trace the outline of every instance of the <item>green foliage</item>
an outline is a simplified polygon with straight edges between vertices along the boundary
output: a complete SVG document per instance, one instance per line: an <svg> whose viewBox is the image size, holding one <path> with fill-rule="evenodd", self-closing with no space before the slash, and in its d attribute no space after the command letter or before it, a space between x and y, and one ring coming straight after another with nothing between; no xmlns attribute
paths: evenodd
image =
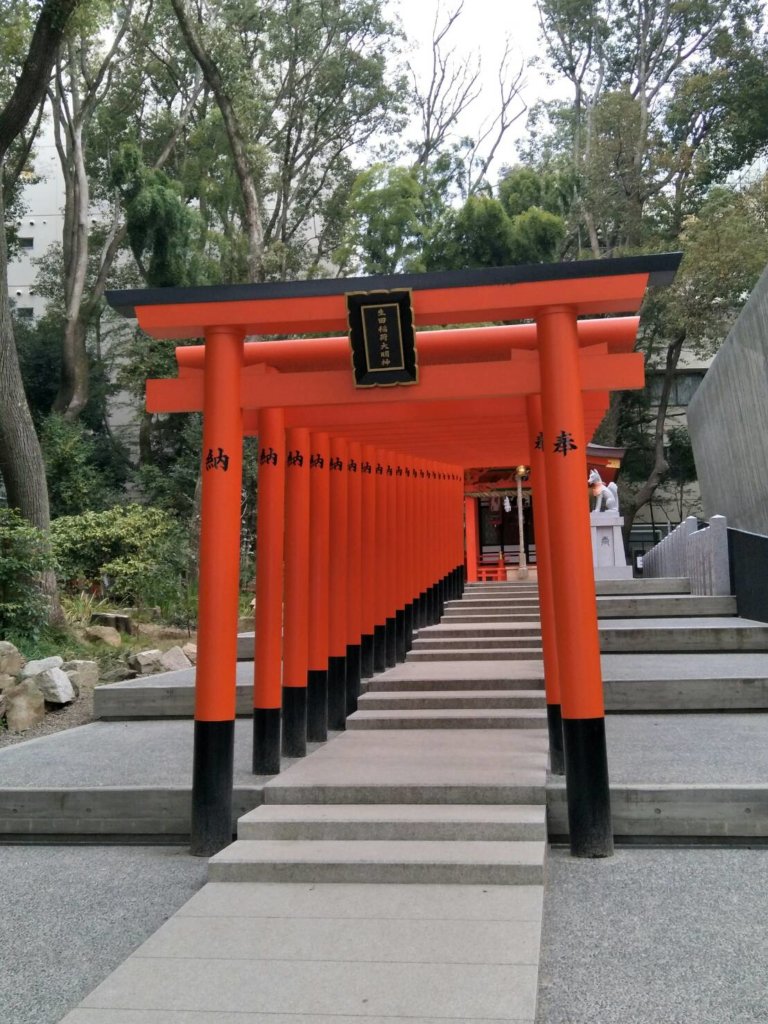
<svg viewBox="0 0 768 1024"><path fill-rule="evenodd" d="M58 414L52 414L43 421L40 432L40 438L46 469L51 513L53 517L78 515L86 510L104 508L113 498L107 480L99 468L97 446L92 434L82 422L67 422Z"/></svg>
<svg viewBox="0 0 768 1024"><path fill-rule="evenodd" d="M34 637L44 625L47 619L49 607L40 585L41 574L53 567L53 558L45 535L34 527L15 510L0 507L0 638L19 637Z"/></svg>
<svg viewBox="0 0 768 1024"><path fill-rule="evenodd" d="M670 428L667 435L667 450L666 455L669 468L668 473L669 478L680 486L693 482L697 479L697 473L690 436L685 428L681 426L675 426Z"/></svg>
<svg viewBox="0 0 768 1024"><path fill-rule="evenodd" d="M560 218L544 210L532 208L513 217L509 216L500 200L487 196L470 196L460 211L446 215L442 228L426 253L427 268L431 270L444 270L468 267L486 267L546 262L554 259L565 232L565 226Z"/></svg>
<svg viewBox="0 0 768 1024"><path fill-rule="evenodd" d="M144 606L158 604L172 605L186 585L185 576L188 559L188 538L186 532L170 514L160 509L136 505L127 505L106 510L59 518L51 524L52 540L64 584L73 592L101 586L113 600Z"/></svg>
<svg viewBox="0 0 768 1024"><path fill-rule="evenodd" d="M187 284L188 257L195 214L184 203L180 188L162 172L146 167L137 146L125 143L115 156L110 182L120 193L124 201L128 230L128 238L135 258L148 284L160 287ZM145 266L145 257L148 253L149 261Z"/></svg>

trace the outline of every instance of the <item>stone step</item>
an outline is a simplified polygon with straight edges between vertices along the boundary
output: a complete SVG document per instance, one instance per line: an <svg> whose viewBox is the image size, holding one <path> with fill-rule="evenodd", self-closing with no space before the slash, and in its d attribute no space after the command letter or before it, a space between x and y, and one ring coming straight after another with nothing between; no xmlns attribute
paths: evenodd
<svg viewBox="0 0 768 1024"><path fill-rule="evenodd" d="M735 678L723 677L684 679L674 678L645 679L632 681L618 680L604 680L605 710L610 713L637 712L685 712L710 711L727 712L768 711L768 678Z"/></svg>
<svg viewBox="0 0 768 1024"><path fill-rule="evenodd" d="M407 662L468 660L522 660L541 659L543 654L541 647L530 648L518 647L502 647L496 648L488 647L478 648L457 647L447 648L443 646L435 649L413 649L408 653Z"/></svg>
<svg viewBox="0 0 768 1024"><path fill-rule="evenodd" d="M547 723L546 710L526 708L518 710L498 709L441 709L419 710L358 710L347 719L346 730L383 729L508 729L545 728Z"/></svg>
<svg viewBox="0 0 768 1024"><path fill-rule="evenodd" d="M527 622L538 621L540 617L539 609L529 612L489 612L483 611L471 612L447 612L442 618L441 622L446 624L484 622Z"/></svg>
<svg viewBox="0 0 768 1024"><path fill-rule="evenodd" d="M534 609L539 607L539 600L512 600L500 598L485 598L481 599L469 598L465 598L459 601L450 601L445 603L445 610L474 609L488 609L496 607L507 609L513 609L517 608L521 610Z"/></svg>
<svg viewBox="0 0 768 1024"><path fill-rule="evenodd" d="M468 582L465 586L465 590L472 590L477 589L482 590L489 589L493 589L501 587L519 590L537 589L538 585L536 579L530 579L525 581L514 579L509 580L481 582L480 581Z"/></svg>
<svg viewBox="0 0 768 1024"><path fill-rule="evenodd" d="M382 675L373 677L368 683L367 694L404 693L414 691L446 694L454 691L465 692L476 691L509 693L534 690L543 694L544 687L542 662L534 660L502 662L480 662L473 668L460 663L448 662L442 666L433 662L412 663L409 656L409 661Z"/></svg>
<svg viewBox="0 0 768 1024"><path fill-rule="evenodd" d="M546 843L535 840L513 841L412 841L362 840L353 842L328 840L239 840L209 860L209 880L223 882L291 882L509 884L529 885L542 883Z"/></svg>
<svg viewBox="0 0 768 1024"><path fill-rule="evenodd" d="M768 650L768 625L751 620L736 617L730 618L713 616L708 618L698 617L683 617L675 619L646 619L639 623L630 619L619 619L600 623L600 651L621 653L680 652L702 653L709 652L748 652Z"/></svg>
<svg viewBox="0 0 768 1024"><path fill-rule="evenodd" d="M371 690L359 697L359 711L406 710L418 711L440 709L504 709L541 708L545 706L545 696L542 689L533 689L503 690L497 689L477 690L429 690L425 691L413 690L406 692L378 692Z"/></svg>
<svg viewBox="0 0 768 1024"><path fill-rule="evenodd" d="M264 785L263 804L543 804L547 756L546 729L487 730L481 737L477 730L406 729L402 730L347 730L312 756L302 759Z"/></svg>
<svg viewBox="0 0 768 1024"><path fill-rule="evenodd" d="M445 638L455 639L466 637L474 640L504 638L515 641L519 639L530 639L536 642L540 642L541 631L538 620L531 623L520 623L507 621L500 623L489 623L485 621L474 623L442 623L421 629L414 639L414 643Z"/></svg>
<svg viewBox="0 0 768 1024"><path fill-rule="evenodd" d="M467 649L488 650L501 647L524 649L541 646L541 635L511 635L506 631L502 631L495 635L484 635L479 637L473 632L464 632L457 630L454 636L449 629L448 635L426 636L420 635L414 640L411 652L441 649L450 650L455 647Z"/></svg>
<svg viewBox="0 0 768 1024"><path fill-rule="evenodd" d="M686 616L729 616L737 614L736 598L732 596L684 595L646 595L628 596L600 596L597 600L598 614L600 618L640 617L645 618ZM490 600L486 601L465 601L447 604L444 619L457 616L477 618L487 617L488 622L502 617L511 620L520 620L538 612L538 603L521 603Z"/></svg>
<svg viewBox="0 0 768 1024"><path fill-rule="evenodd" d="M617 654L604 654L602 661L606 710L614 712L636 712L713 711L732 712L768 709L768 658L762 653L729 652L700 654L682 653L649 653L642 656Z"/></svg>
<svg viewBox="0 0 768 1024"><path fill-rule="evenodd" d="M596 591L599 596L606 595L674 594L690 594L690 580L686 578L640 578L621 580L608 580L596 581Z"/></svg>
<svg viewBox="0 0 768 1024"><path fill-rule="evenodd" d="M692 783L688 784L668 783L610 784L610 798L613 829L616 836L650 839L720 840L726 844L757 838L764 840L768 837L768 786L764 784ZM552 779L547 788L548 828L550 839L562 841L568 832L566 793L562 779Z"/></svg>
<svg viewBox="0 0 768 1024"><path fill-rule="evenodd" d="M632 617L654 618L658 617L703 616L733 616L737 615L736 598L732 596L666 595L644 595L640 596L602 596L597 599L598 615L600 619Z"/></svg>
<svg viewBox="0 0 768 1024"><path fill-rule="evenodd" d="M335 840L442 841L449 840L482 841L544 840L546 836L545 808L541 805L427 805L423 804L363 805L285 805L262 805L241 817L238 824L238 838L242 840Z"/></svg>

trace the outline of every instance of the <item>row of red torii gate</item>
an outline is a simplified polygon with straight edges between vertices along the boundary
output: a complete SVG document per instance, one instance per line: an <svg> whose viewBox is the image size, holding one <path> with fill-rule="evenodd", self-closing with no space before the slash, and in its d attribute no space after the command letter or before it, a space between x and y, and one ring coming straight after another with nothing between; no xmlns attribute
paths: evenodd
<svg viewBox="0 0 768 1024"><path fill-rule="evenodd" d="M551 768L566 775L571 850L577 856L607 856L613 851L600 658L588 507L584 499L587 444L607 408L610 390L643 387L643 357L634 351L641 303L648 286L670 284L680 261L679 253L611 260L365 278L111 292L108 301L155 339L205 339L176 349L178 377L147 382L147 410L154 413L197 411L203 414L202 505L192 813L192 851L209 856L231 841L243 436L257 434L259 455L254 670L253 769L258 775L279 773L281 755L304 755L308 740L322 740L355 709L362 679L405 658L415 629L439 620L445 600L460 596L465 581L464 476L467 468L528 465L533 496Z"/></svg>

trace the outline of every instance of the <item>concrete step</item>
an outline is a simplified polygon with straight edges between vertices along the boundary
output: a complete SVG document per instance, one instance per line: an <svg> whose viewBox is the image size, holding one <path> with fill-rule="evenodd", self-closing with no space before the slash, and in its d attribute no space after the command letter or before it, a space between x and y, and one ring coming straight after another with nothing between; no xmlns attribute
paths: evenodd
<svg viewBox="0 0 768 1024"><path fill-rule="evenodd" d="M480 600L495 599L529 601L535 601L539 599L539 592L537 587L525 590L507 585L499 585L492 587L484 587L472 589L466 589L460 598L451 600Z"/></svg>
<svg viewBox="0 0 768 1024"><path fill-rule="evenodd" d="M619 619L602 622L599 629L601 651L622 653L679 652L690 652L695 653L732 651L737 652L768 651L768 625L755 621L736 617L730 618L713 616L709 617L682 617L674 619L646 619L639 623L631 619Z"/></svg>
<svg viewBox="0 0 768 1024"><path fill-rule="evenodd" d="M729 616L737 614L736 599L732 596L676 595L655 595L644 594L621 596L599 596L597 600L599 618L639 617L644 618L686 616ZM464 601L447 605L444 619L458 617L477 619L484 617L489 621L505 618L509 620L520 620L531 617L538 617L539 603L522 604L493 600L479 602Z"/></svg>
<svg viewBox="0 0 768 1024"><path fill-rule="evenodd" d="M347 730L312 756L301 760L263 786L264 804L531 804L543 803L547 756L547 738L545 729L487 730L482 733L477 730L406 729L402 730Z"/></svg>
<svg viewBox="0 0 768 1024"><path fill-rule="evenodd" d="M543 840L547 837L544 805L495 805L467 806L410 804L376 805L286 805L263 805L241 817L238 824L238 838L242 840L357 840L496 841Z"/></svg>
<svg viewBox="0 0 768 1024"><path fill-rule="evenodd" d="M596 581L596 591L599 596L606 595L674 594L690 594L690 580L686 578L642 578L626 579L628 580L608 580Z"/></svg>
<svg viewBox="0 0 768 1024"><path fill-rule="evenodd" d="M467 649L488 650L501 647L506 648L510 647L523 649L541 646L541 636L524 634L520 635L511 634L507 631L501 631L495 635L484 635L480 637L471 632L464 632L457 630L457 635L450 635L425 636L421 634L414 639L412 652L439 649L450 650L455 647Z"/></svg>
<svg viewBox="0 0 768 1024"><path fill-rule="evenodd" d="M415 638L419 641L447 638L459 638L463 637L477 639L507 637L511 639L526 638L534 638L538 641L541 634L538 620L532 623L520 623L507 621L502 623L490 623L483 621L468 624L443 622L420 630Z"/></svg>
<svg viewBox="0 0 768 1024"><path fill-rule="evenodd" d="M461 663L449 662L442 664L427 662L416 664L406 662L367 681L369 693L401 692L406 691L432 691L436 692L481 690L486 691L543 690L543 664L536 661L496 663L480 661L474 668Z"/></svg>
<svg viewBox="0 0 768 1024"><path fill-rule="evenodd" d="M455 647L449 648L442 646L434 649L413 649L408 653L407 662L466 660L523 660L540 659L544 656L541 647L503 647L495 648L486 646L481 648Z"/></svg>
<svg viewBox="0 0 768 1024"><path fill-rule="evenodd" d="M347 719L347 730L382 729L506 729L545 728L547 721L546 710L526 708L518 710L498 709L441 709L419 710L358 710Z"/></svg>
<svg viewBox="0 0 768 1024"><path fill-rule="evenodd" d="M614 835L642 840L679 839L696 841L719 839L726 844L757 838L768 839L768 787L765 783L749 784L721 784L693 782L689 784L639 783L610 784L610 801ZM562 778L551 779L547 789L547 819L550 839L561 840L568 834L566 795Z"/></svg>
<svg viewBox="0 0 768 1024"><path fill-rule="evenodd" d="M544 841L528 840L514 842L494 841L390 841L238 840L209 861L209 881L258 882L287 882L519 884L523 885L542 884L545 849Z"/></svg>
<svg viewBox="0 0 768 1024"><path fill-rule="evenodd" d="M539 600L516 600L499 597L485 598L473 598L469 597L458 601L450 601L445 603L445 610L472 609L489 609L495 607L510 609L518 608L522 610L539 608Z"/></svg>
<svg viewBox="0 0 768 1024"><path fill-rule="evenodd" d="M447 624L485 622L527 622L538 621L540 617L539 609L533 611L520 612L516 611L510 612L490 612L484 611L448 612L442 617L441 622Z"/></svg>
<svg viewBox="0 0 768 1024"><path fill-rule="evenodd" d="M765 654L729 652L701 654L681 653L633 655L605 654L602 661L606 710L613 712L638 712L715 711L730 712L768 710L768 659Z"/></svg>
<svg viewBox="0 0 768 1024"><path fill-rule="evenodd" d="M237 646L237 660L253 662L254 656L255 633L252 631L238 633Z"/></svg>
<svg viewBox="0 0 768 1024"><path fill-rule="evenodd" d="M405 692L385 693L370 691L359 698L359 711L405 710L464 709L504 709L541 708L545 706L545 696L542 689L513 690L507 691L498 689L484 690L468 690L426 691L412 690Z"/></svg>
<svg viewBox="0 0 768 1024"><path fill-rule="evenodd" d="M612 618L637 617L649 618L664 617L733 616L737 615L736 598L732 596L666 595L643 595L639 596L602 596L597 599L598 613L600 619Z"/></svg>

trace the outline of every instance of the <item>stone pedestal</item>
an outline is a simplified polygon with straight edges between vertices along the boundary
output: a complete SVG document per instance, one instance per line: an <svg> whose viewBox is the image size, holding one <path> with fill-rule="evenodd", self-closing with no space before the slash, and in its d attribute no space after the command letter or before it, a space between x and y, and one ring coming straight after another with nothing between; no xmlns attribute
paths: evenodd
<svg viewBox="0 0 768 1024"><path fill-rule="evenodd" d="M590 517L594 569L596 580L617 579L629 579L633 577L632 567L626 563L622 533L623 517L613 512L591 512Z"/></svg>

